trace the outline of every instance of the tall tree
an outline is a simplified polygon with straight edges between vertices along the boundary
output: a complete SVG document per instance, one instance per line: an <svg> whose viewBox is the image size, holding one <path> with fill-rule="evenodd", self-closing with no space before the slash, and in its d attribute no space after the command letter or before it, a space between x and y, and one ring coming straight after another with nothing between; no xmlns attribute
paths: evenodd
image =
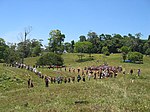
<svg viewBox="0 0 150 112"><path fill-rule="evenodd" d="M102 53L107 56L109 56L110 55L109 50L107 46L104 46L102 49Z"/></svg>
<svg viewBox="0 0 150 112"><path fill-rule="evenodd" d="M93 53L99 53L97 52L101 50L99 50L99 45L100 39L96 33L97 32L90 32L92 31L88 32L87 37L88 35L88 37L87 41L91 42L93 46L91 50Z"/></svg>
<svg viewBox="0 0 150 112"><path fill-rule="evenodd" d="M17 48L16 44L11 43L10 43L8 48L7 46L7 48L4 52L4 59L6 63L13 63L17 61L18 63L20 60L19 51L18 53L16 46Z"/></svg>
<svg viewBox="0 0 150 112"><path fill-rule="evenodd" d="M61 33L61 31L57 29L58 30L52 30L49 34L50 38L48 38L49 42L49 50L56 53L62 53L64 49L63 43L65 38L65 35Z"/></svg>
<svg viewBox="0 0 150 112"><path fill-rule="evenodd" d="M75 43L73 39L71 42L71 50L72 54L74 51L74 47Z"/></svg>
<svg viewBox="0 0 150 112"><path fill-rule="evenodd" d="M39 56L42 51L42 48L41 47L43 46L41 42L43 40L32 39L31 42L31 43L32 56Z"/></svg>
<svg viewBox="0 0 150 112"><path fill-rule="evenodd" d="M6 58L4 55L5 50L9 47L7 46L4 39L2 38L0 38L0 62L3 62L4 60L4 58Z"/></svg>
<svg viewBox="0 0 150 112"><path fill-rule="evenodd" d="M71 47L71 43L67 42L65 42L64 45L65 50L70 53L72 49Z"/></svg>
<svg viewBox="0 0 150 112"><path fill-rule="evenodd" d="M87 41L83 41L85 42L76 42L75 45L75 51L79 53L88 53L90 57L91 53L92 43Z"/></svg>
<svg viewBox="0 0 150 112"><path fill-rule="evenodd" d="M21 52L22 56L21 55L22 59L22 64L24 62L24 58L27 57L28 49L27 50L28 45L27 47L28 42L27 44L27 38L31 32L32 28L32 26L29 26L24 28L24 32L22 33L21 33L20 37L21 35L22 42L19 42L23 44L21 44L22 46L22 48L20 52Z"/></svg>
<svg viewBox="0 0 150 112"><path fill-rule="evenodd" d="M18 49L20 56L22 60L21 62L22 62L23 64L24 58L31 56L32 52L31 47L31 42L28 38L25 43L24 45L24 42L22 42L18 43L17 49Z"/></svg>
<svg viewBox="0 0 150 112"><path fill-rule="evenodd" d="M124 63L127 57L128 52L130 51L129 47L126 46L122 46L124 47L121 47L122 56Z"/></svg>

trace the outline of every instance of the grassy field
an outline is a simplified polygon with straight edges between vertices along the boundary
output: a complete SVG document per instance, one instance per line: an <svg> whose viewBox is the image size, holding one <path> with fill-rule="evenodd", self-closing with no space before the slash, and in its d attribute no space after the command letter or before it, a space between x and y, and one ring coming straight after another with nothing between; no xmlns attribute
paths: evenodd
<svg viewBox="0 0 150 112"><path fill-rule="evenodd" d="M134 74L132 76L128 74L124 76L120 72L117 78L108 78L93 80L88 81L86 78L86 82L79 82L75 81L75 83L50 84L48 88L45 87L45 82L40 78L33 73L29 71L23 69L7 67L3 67L0 63L0 112L60 112L150 112L150 57L144 57L144 64L140 64L124 63L121 60L121 54L112 54L108 57L104 57L98 54L93 54L93 59L95 60L82 62L77 62L78 59L77 54L63 54L64 62L66 66L74 68L79 68L77 67L83 68L86 66L97 66L103 64L105 60L110 66L121 66L127 70L127 74L131 68L134 70ZM51 76L76 76L77 74L66 72L62 68L62 71L55 69L54 70L45 68L38 68L42 73ZM25 64L34 65L38 57L33 58L29 58L25 60ZM34 88L27 88L27 81L29 77L33 80ZM141 70L141 76L137 77L137 70L139 67ZM85 58L89 56L85 55ZM80 102L82 103L75 103Z"/></svg>

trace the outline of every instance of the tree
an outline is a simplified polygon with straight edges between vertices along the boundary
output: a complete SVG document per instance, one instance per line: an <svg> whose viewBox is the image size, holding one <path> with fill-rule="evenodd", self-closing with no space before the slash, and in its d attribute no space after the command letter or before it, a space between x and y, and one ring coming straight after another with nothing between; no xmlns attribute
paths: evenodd
<svg viewBox="0 0 150 112"><path fill-rule="evenodd" d="M125 62L126 58L127 60L127 55L124 51L122 54L123 61Z"/></svg>
<svg viewBox="0 0 150 112"><path fill-rule="evenodd" d="M112 36L108 34L105 34L104 39L107 40L111 40Z"/></svg>
<svg viewBox="0 0 150 112"><path fill-rule="evenodd" d="M127 54L128 54L128 53L130 50L130 48L126 46L122 46L121 48L121 52Z"/></svg>
<svg viewBox="0 0 150 112"><path fill-rule="evenodd" d="M93 52L91 53L96 53L100 51L99 47L100 43L99 45L100 41L100 39L96 33L97 32L90 32L92 31L88 32L87 36L87 38L88 36L87 41L91 42L93 46L91 50Z"/></svg>
<svg viewBox="0 0 150 112"><path fill-rule="evenodd" d="M49 34L50 38L48 38L49 42L49 50L52 52L59 53L63 53L64 49L63 43L65 38L65 35L61 33L61 31L57 29L58 30L52 30Z"/></svg>
<svg viewBox="0 0 150 112"><path fill-rule="evenodd" d="M110 54L107 46L106 46L102 48L102 52L104 55L109 56Z"/></svg>
<svg viewBox="0 0 150 112"><path fill-rule="evenodd" d="M118 53L118 49L120 49L123 45L123 41L122 43L123 37L119 34L113 34L113 37L111 39L109 43L107 42L109 44L107 45L110 52L114 53ZM108 41L109 41L110 40L106 40Z"/></svg>
<svg viewBox="0 0 150 112"><path fill-rule="evenodd" d="M150 50L148 50L150 47L150 40L148 40L143 44L143 48L144 54L148 55L148 51Z"/></svg>
<svg viewBox="0 0 150 112"><path fill-rule="evenodd" d="M65 42L64 44L64 48L67 52L71 53L69 52L72 52L71 43L67 42Z"/></svg>
<svg viewBox="0 0 150 112"><path fill-rule="evenodd" d="M79 53L87 53L91 54L92 43L90 42L85 41L83 42L76 42L75 45L75 51Z"/></svg>
<svg viewBox="0 0 150 112"><path fill-rule="evenodd" d="M21 47L20 52L22 53L20 53L22 56L21 55L22 59L22 64L24 61L24 57L25 59L28 55L29 51L28 47L30 47L26 44L28 44L27 41L28 43L27 38L30 33L31 33L32 27L30 26L24 28L24 33L23 34L21 33L20 35L22 39L22 42L20 42L20 46L21 44L20 49Z"/></svg>
<svg viewBox="0 0 150 112"><path fill-rule="evenodd" d="M127 57L128 52L130 51L129 47L126 46L122 46L124 47L121 47L122 56L124 63Z"/></svg>
<svg viewBox="0 0 150 112"><path fill-rule="evenodd" d="M78 53L79 60L82 61L82 57L84 57L84 55L82 53L88 53L90 58L91 56L92 43L87 41L83 41L85 42L76 42L75 45L75 52L81 53L79 54Z"/></svg>
<svg viewBox="0 0 150 112"><path fill-rule="evenodd" d="M17 48L19 53L22 60L22 64L23 62L25 57L26 58L30 56L31 56L32 52L31 46L31 42L28 38L25 43L24 45L24 42L21 42L16 45L18 45Z"/></svg>
<svg viewBox="0 0 150 112"><path fill-rule="evenodd" d="M50 53L47 53L40 57L37 61L37 65L56 65L60 66L63 65L63 61L64 61L62 57L58 54L52 52L48 52Z"/></svg>
<svg viewBox="0 0 150 112"><path fill-rule="evenodd" d="M86 37L83 35L82 35L78 38L80 38L80 42L82 42L86 41Z"/></svg>
<svg viewBox="0 0 150 112"><path fill-rule="evenodd" d="M143 54L142 54L138 52L129 52L128 57L129 61L130 60L134 63L137 61L143 61Z"/></svg>
<svg viewBox="0 0 150 112"><path fill-rule="evenodd" d="M9 47L7 46L4 39L2 38L0 38L0 62L4 62L4 58L6 58L4 55L5 50Z"/></svg>
<svg viewBox="0 0 150 112"><path fill-rule="evenodd" d="M135 34L136 38L139 38L139 40L142 35L142 33L138 32L140 33L137 33Z"/></svg>
<svg viewBox="0 0 150 112"><path fill-rule="evenodd" d="M41 52L41 47L39 46L35 46L37 47L34 47L32 52L32 56L39 56Z"/></svg>
<svg viewBox="0 0 150 112"><path fill-rule="evenodd" d="M74 51L74 47L75 43L73 39L71 42L71 50L72 54Z"/></svg>
<svg viewBox="0 0 150 112"><path fill-rule="evenodd" d="M20 58L21 59L17 50L16 49L16 44L10 44L9 48L8 46L7 48L4 52L4 59L6 63L13 63L17 61L18 62L20 62Z"/></svg>
<svg viewBox="0 0 150 112"><path fill-rule="evenodd" d="M36 39L32 39L31 42L31 48L32 56L39 56L42 51L41 46L43 46L41 43L42 40L39 40L39 41Z"/></svg>
<svg viewBox="0 0 150 112"><path fill-rule="evenodd" d="M105 40L105 36L106 35L103 34L99 35L99 40L102 41L100 40Z"/></svg>

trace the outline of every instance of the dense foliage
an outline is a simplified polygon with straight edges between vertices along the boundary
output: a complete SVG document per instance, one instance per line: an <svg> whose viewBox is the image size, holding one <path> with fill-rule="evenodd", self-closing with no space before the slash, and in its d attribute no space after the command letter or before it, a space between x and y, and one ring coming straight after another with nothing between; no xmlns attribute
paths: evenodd
<svg viewBox="0 0 150 112"><path fill-rule="evenodd" d="M138 33L134 35L130 34L130 33L127 35L121 36L123 35L117 34L112 34L114 35L106 34L101 34L99 35L95 32L88 32L87 37L83 35L82 35L79 37L79 41L77 42L91 42L92 44L92 48L87 52L96 53L103 53L102 50L103 47L107 47L108 48L108 52L111 53L118 53L122 52L121 49L122 47L122 50L126 50L125 53L130 52L128 51L136 52L134 51L139 52L143 54L149 54L148 52L148 48L150 48L150 42L149 38L148 40L139 39L143 36L142 35L141 33ZM67 52L70 52L69 47L68 49L66 45L66 48ZM82 52L83 53L84 53L84 49ZM67 44L69 44L68 42ZM82 51L78 51L80 52ZM71 43L70 44L71 46Z"/></svg>
<svg viewBox="0 0 150 112"><path fill-rule="evenodd" d="M47 53L41 56L37 61L37 65L57 65L59 66L63 65L63 61L64 61L62 57L59 55L55 53L51 52Z"/></svg>
<svg viewBox="0 0 150 112"><path fill-rule="evenodd" d="M107 56L109 56L110 55L108 47L105 47L105 45L102 49L102 53Z"/></svg>
<svg viewBox="0 0 150 112"><path fill-rule="evenodd" d="M143 61L143 55L141 53L137 52L130 52L128 55L128 59L135 63L137 61Z"/></svg>
<svg viewBox="0 0 150 112"><path fill-rule="evenodd" d="M42 49L43 44L42 46L41 40L34 39L30 40L31 39L26 39L23 41L16 44L12 43L13 44L6 44L4 39L0 38L0 62L6 62L11 63L18 60L22 62L24 58L29 57L39 56L41 55L43 51L49 52L53 52L59 54L61 54L65 52L72 53L74 52L79 53L87 53L91 55L93 53L102 53L106 55L110 55L110 53L122 53L122 57L124 61L128 58L128 53L129 51L134 52L138 52L146 55L150 55L150 35L149 35L147 40L141 39L142 35L141 33L136 33L138 34L133 35L129 33L128 35L112 34L101 34L99 35L95 32L89 31L86 37L83 35L79 36L79 39L76 43L73 39L71 42L66 42L64 43L65 36L66 35L61 33L61 31L57 29L58 30L52 30L50 31L48 40L49 40L48 46L45 46L45 49ZM25 37L27 36L26 34Z"/></svg>
<svg viewBox="0 0 150 112"><path fill-rule="evenodd" d="M57 53L63 53L64 49L63 40L64 42L65 35L61 33L61 31L57 29L58 30L52 30L49 34L50 38L48 38L49 42L49 51Z"/></svg>
<svg viewBox="0 0 150 112"><path fill-rule="evenodd" d="M18 44L14 43L16 44L12 43L8 43L8 45L6 44L4 39L0 38L0 62L12 63L16 61L21 62L23 62L23 59L27 57L38 56L40 56L41 52L42 54L42 50L41 46L42 48L41 40L32 39L32 40L27 39L25 42L19 42Z"/></svg>

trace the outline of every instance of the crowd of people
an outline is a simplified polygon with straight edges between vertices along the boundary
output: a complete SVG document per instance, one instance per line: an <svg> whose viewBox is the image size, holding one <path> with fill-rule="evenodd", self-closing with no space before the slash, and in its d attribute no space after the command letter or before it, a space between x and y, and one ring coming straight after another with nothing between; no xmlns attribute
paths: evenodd
<svg viewBox="0 0 150 112"><path fill-rule="evenodd" d="M7 65L9 64L7 64L3 66L7 66L19 68L28 70L34 73L40 78L42 78L45 82L45 86L48 87L49 87L49 83L53 84L58 83L58 84L65 83L74 83L76 79L78 83L79 82L81 81L85 82L86 80L86 79L90 81L92 77L95 80L99 79L108 78L108 77L113 78L113 77L116 78L119 72L122 72L125 76L126 72L121 66L116 67L105 65L98 66L96 67L92 66L90 67L86 67L83 69L82 69L78 67L76 70L76 68L66 67L67 66L59 67L61 66L46 67L49 69L55 69L56 67L57 71L59 68L60 70L65 69L63 70L70 73L78 74L75 78L75 75L69 77L65 77L60 75L61 76L52 76L54 77L47 75L43 74L39 71L36 69L39 67L40 69L40 66L36 66L37 65L32 66L19 63L15 62L17 63ZM28 88L33 87L34 87L33 82L34 81L29 78L27 82L28 82ZM140 75L141 71L139 68L137 71L138 76ZM133 73L133 69L131 69L130 72L131 76Z"/></svg>

